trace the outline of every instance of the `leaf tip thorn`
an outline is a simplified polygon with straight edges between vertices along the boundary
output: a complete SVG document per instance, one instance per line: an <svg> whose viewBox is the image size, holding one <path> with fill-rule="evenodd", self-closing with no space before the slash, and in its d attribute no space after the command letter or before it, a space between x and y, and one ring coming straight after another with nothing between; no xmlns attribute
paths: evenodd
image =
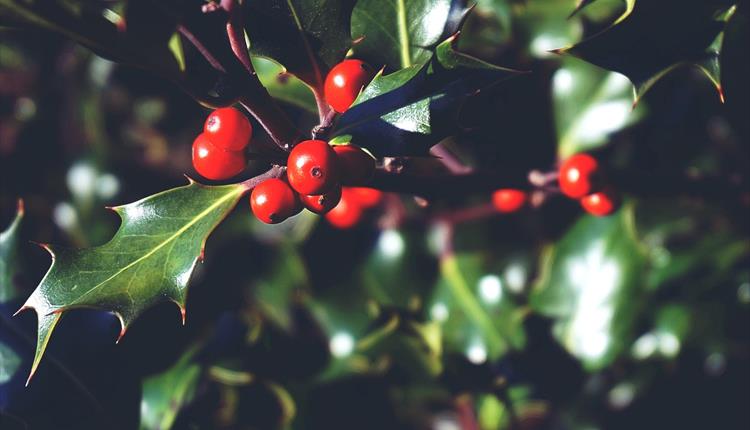
<svg viewBox="0 0 750 430"><path fill-rule="evenodd" d="M14 317L27 310L31 308L29 306L24 304L24 305L15 312L12 316Z"/></svg>
<svg viewBox="0 0 750 430"><path fill-rule="evenodd" d="M24 200L21 198L20 197L17 201L17 215L19 216L23 216L25 212L25 207Z"/></svg>

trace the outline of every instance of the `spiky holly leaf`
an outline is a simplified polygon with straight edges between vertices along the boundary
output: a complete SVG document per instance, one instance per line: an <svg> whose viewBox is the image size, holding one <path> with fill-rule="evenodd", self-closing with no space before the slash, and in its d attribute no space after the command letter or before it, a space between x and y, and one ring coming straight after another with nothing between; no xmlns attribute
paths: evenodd
<svg viewBox="0 0 750 430"><path fill-rule="evenodd" d="M271 58L281 64L290 72L317 90L322 90L322 85L328 70L342 59L351 45L350 32L350 22L355 0L256 0L243 2L246 30L251 43L250 50L255 55Z"/></svg>
<svg viewBox="0 0 750 430"><path fill-rule="evenodd" d="M464 0L399 0L384 2L380 0L360 0L352 12L351 31L352 37L362 40L353 47L355 55L364 59L376 67L387 67L393 70L423 64L431 59L432 54L431 49L443 39L459 30L461 22L467 10Z"/></svg>
<svg viewBox="0 0 750 430"><path fill-rule="evenodd" d="M425 64L411 66L387 75L380 71L340 119L334 132L336 136L349 135L353 142L380 156L411 155L424 155L430 147L457 130L457 117L464 99L484 88L522 72L494 65L455 50L458 34L455 34L438 45L432 58Z"/></svg>
<svg viewBox="0 0 750 430"><path fill-rule="evenodd" d="M19 271L18 250L18 234L24 214L24 207L23 202L19 200L17 208L16 216L7 229L0 233L0 304L8 302L14 299L18 296L18 291L14 283L16 275Z"/></svg>
<svg viewBox="0 0 750 430"><path fill-rule="evenodd" d="M648 1L626 0L627 10L606 30L571 47L558 50L558 52L570 54L607 69L626 75L633 82L636 101L663 76L681 65L692 65L698 67L716 87L722 100L719 58L725 25L736 8L727 0L714 0L687 2L676 0ZM582 3L579 9L593 2L588 1Z"/></svg>
<svg viewBox="0 0 750 430"><path fill-rule="evenodd" d="M579 358L588 369L597 370L609 364L628 346L644 291L643 287L645 263L645 253L634 232L633 207L629 204L622 208L617 214L602 218L586 216L576 223L566 234L542 259L542 274L532 292L530 303L533 309L542 314L555 319L554 334L558 340L570 353Z"/></svg>
<svg viewBox="0 0 750 430"><path fill-rule="evenodd" d="M38 318L38 340L31 375L35 372L53 331L64 312L75 308L88 307L112 311L121 321L121 338L129 324L148 307L163 300L170 300L176 303L184 314L187 286L196 263L202 258L203 248L208 235L231 210L247 188L242 184L219 186L206 186L190 181L189 185L165 191L136 202L112 209L122 218L121 226L109 242L101 246L84 249L70 249L45 246L54 259L50 269L21 309L34 309Z"/></svg>

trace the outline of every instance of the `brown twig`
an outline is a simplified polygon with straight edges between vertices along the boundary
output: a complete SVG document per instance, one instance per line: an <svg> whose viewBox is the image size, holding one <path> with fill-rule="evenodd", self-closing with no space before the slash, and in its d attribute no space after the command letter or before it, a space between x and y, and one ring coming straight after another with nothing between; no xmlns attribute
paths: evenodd
<svg viewBox="0 0 750 430"><path fill-rule="evenodd" d="M243 187L247 191L251 190L264 181L269 179L282 177L286 172L286 166L273 165L268 171L254 177L248 179L240 183Z"/></svg>

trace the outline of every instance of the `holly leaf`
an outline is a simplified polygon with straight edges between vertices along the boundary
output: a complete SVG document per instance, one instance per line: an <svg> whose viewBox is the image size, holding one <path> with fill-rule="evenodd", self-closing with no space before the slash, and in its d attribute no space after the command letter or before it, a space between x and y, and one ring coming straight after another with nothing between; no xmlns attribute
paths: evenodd
<svg viewBox="0 0 750 430"><path fill-rule="evenodd" d="M201 372L201 366L193 361L194 350L184 354L182 358L170 368L159 374L147 378L143 383L143 391L141 403L140 430L166 430L172 427L181 409L187 404L191 402L195 394Z"/></svg>
<svg viewBox="0 0 750 430"><path fill-rule="evenodd" d="M561 49L556 52L573 55L604 68L626 75L633 83L636 102L662 77L676 68L685 65L697 66L716 87L722 100L724 96L721 88L719 59L726 22L731 18L736 8L724 0L711 0L696 2L686 2L678 0L650 1L627 0L627 10L607 29L571 47ZM583 7L592 2L584 2Z"/></svg>
<svg viewBox="0 0 750 430"><path fill-rule="evenodd" d="M573 355L579 358L589 370L600 369L613 361L629 344L642 295L643 272L645 267L645 256L634 230L633 209L631 205L627 205L616 214L609 217L600 218L585 216L572 227L559 242L547 252L542 261L542 273L532 292L530 302L533 309L556 320L553 332L558 341Z"/></svg>
<svg viewBox="0 0 750 430"><path fill-rule="evenodd" d="M441 277L438 281L432 296L426 307L430 319L441 326L444 345L446 349L464 355L474 364L481 364L488 360L495 360L512 348L521 348L525 341L522 325L523 320L522 315L504 295L504 290L501 279L485 270L485 263L479 254L461 254L441 259Z"/></svg>
<svg viewBox="0 0 750 430"><path fill-rule="evenodd" d="M24 207L23 202L19 199L17 209L16 216L7 229L0 233L0 304L9 302L17 298L19 293L15 285L15 277L19 273L20 263L18 257L18 251L19 231L24 215Z"/></svg>
<svg viewBox="0 0 750 430"><path fill-rule="evenodd" d="M428 62L432 56L432 48L445 38L458 31L468 9L463 6L465 2L457 0L397 0L385 2L381 0L359 0L352 13L351 30L352 37L360 40L353 48L355 56L365 59L375 67L386 67L392 70L396 70Z"/></svg>
<svg viewBox="0 0 750 430"><path fill-rule="evenodd" d="M317 91L322 91L324 79L329 69L344 58L351 45L350 30L351 15L355 0L255 0L244 2L245 27L251 43L250 50L253 55L267 57L274 60Z"/></svg>
<svg viewBox="0 0 750 430"><path fill-rule="evenodd" d="M317 113L317 107L313 93L310 90L303 82L293 75L289 73L280 65L271 60L261 57L253 57L252 62L259 79L263 85L274 98L312 113Z"/></svg>
<svg viewBox="0 0 750 430"><path fill-rule="evenodd" d="M378 156L413 155L425 155L430 147L458 130L457 119L463 101L469 96L498 82L523 72L494 65L455 50L457 33L439 44L429 62L408 67L387 75L380 71L340 119L334 132L335 136L349 135L354 143L368 149Z"/></svg>
<svg viewBox="0 0 750 430"><path fill-rule="evenodd" d="M84 249L71 249L43 245L53 257L52 265L38 286L20 310L33 309L38 316L38 340L30 377L34 374L54 329L64 312L75 308L88 307L111 311L118 317L121 323L120 339L132 321L149 306L166 299L173 301L180 307L184 322L187 286L195 265L202 257L205 240L218 223L229 213L246 189L242 184L219 186L205 186L192 181L188 185L163 192L130 204L113 208L122 220L121 226L109 242L101 246Z"/></svg>
<svg viewBox="0 0 750 430"><path fill-rule="evenodd" d="M622 129L636 122L643 117L646 108L642 106L632 110L632 90L628 79L623 75L613 72L609 72L598 67L574 58L566 58L553 76L552 85L554 110L558 142L558 157L564 158L579 152L589 151L609 143L609 135Z"/></svg>

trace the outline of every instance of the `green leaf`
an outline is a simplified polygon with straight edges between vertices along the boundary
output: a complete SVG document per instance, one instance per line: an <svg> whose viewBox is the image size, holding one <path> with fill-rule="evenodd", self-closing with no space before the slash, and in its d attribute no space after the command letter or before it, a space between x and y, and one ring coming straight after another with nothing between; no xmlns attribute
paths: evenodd
<svg viewBox="0 0 750 430"><path fill-rule="evenodd" d="M531 55L537 58L547 58L553 55L550 51L560 47L569 45L579 40L583 32L582 24L578 18L569 19L569 16L575 5L575 0L537 0L535 1L517 3L512 7L514 28L518 34L519 41Z"/></svg>
<svg viewBox="0 0 750 430"><path fill-rule="evenodd" d="M0 341L0 386L1 386L9 381L13 378L21 364L21 358L8 346L4 342Z"/></svg>
<svg viewBox="0 0 750 430"><path fill-rule="evenodd" d="M645 111L643 105L633 111L631 85L626 77L617 73L607 71L577 59L565 59L560 69L555 72L552 83L553 99L558 140L558 157L564 158L579 152L589 151L602 146L609 142L609 135L630 125L642 118Z"/></svg>
<svg viewBox="0 0 750 430"><path fill-rule="evenodd" d="M555 319L554 334L558 340L570 353L579 358L588 369L599 369L613 361L629 343L643 291L642 286L645 263L644 253L635 236L632 205L626 205L617 214L602 218L586 216L576 223L565 235L544 257L542 264L542 274L531 295L531 305L537 312Z"/></svg>
<svg viewBox="0 0 750 430"><path fill-rule="evenodd" d="M147 308L156 303L167 299L176 303L184 314L188 281L197 262L201 259L206 238L221 220L230 212L246 189L242 184L219 186L206 186L190 181L189 185L162 192L139 201L112 209L122 218L122 224L112 239L104 245L85 249L70 249L45 246L54 259L50 269L21 309L35 309L38 319L38 340L31 375L35 372L54 328L64 312L74 308L89 307L111 311L121 320L121 338L130 323Z"/></svg>
<svg viewBox="0 0 750 430"><path fill-rule="evenodd" d="M390 1L374 0L359 0L352 13L351 32L353 38L362 40L353 47L354 55L364 59L376 68L385 67L395 70L426 63L433 56L430 48L434 46L444 37L457 31L461 20L466 10L463 6L463 2L455 0L394 0Z"/></svg>
<svg viewBox="0 0 750 430"><path fill-rule="evenodd" d="M268 276L254 282L253 296L260 306L266 316L272 321L286 330L291 330L292 319L291 308L295 294L307 290L307 272L302 258L295 246L288 244L282 244L278 253L273 262Z"/></svg>
<svg viewBox="0 0 750 430"><path fill-rule="evenodd" d="M201 372L201 367L192 361L194 353L190 352L183 355L175 365L161 373L147 378L143 383L141 405L140 430L168 430L172 427L177 416L181 409L193 400Z"/></svg>
<svg viewBox="0 0 750 430"><path fill-rule="evenodd" d="M511 348L521 348L525 341L522 325L522 312L516 309L511 299L505 296L501 279L487 270L485 261L480 255L460 254L441 259L441 277L426 308L430 319L441 324L444 347L448 350L465 355L471 361L478 364L499 358Z"/></svg>
<svg viewBox="0 0 750 430"><path fill-rule="evenodd" d="M312 113L317 113L317 107L314 96L310 89L303 82L293 75L289 73L280 65L271 60L261 57L253 57L252 62L259 79L263 85L274 98Z"/></svg>
<svg viewBox="0 0 750 430"><path fill-rule="evenodd" d="M713 0L690 2L675 0L652 1L638 0L628 0L626 12L606 30L560 52L576 56L606 69L619 72L627 76L633 84L636 101L663 76L681 65L692 65L701 69L716 87L723 101L723 93L721 88L719 59L725 25L733 14L736 7L723 0Z"/></svg>
<svg viewBox="0 0 750 430"><path fill-rule="evenodd" d="M387 75L379 72L338 122L334 135L351 135L354 143L367 149L379 156L408 155L424 155L430 147L456 131L456 119L462 105L462 101L481 90L522 72L494 65L456 51L457 34L450 37L437 46L431 60L423 65L414 65Z"/></svg>
<svg viewBox="0 0 750 430"><path fill-rule="evenodd" d="M23 202L19 199L16 216L7 229L0 233L0 304L8 302L18 297L19 293L14 283L14 279L19 271L20 263L18 259L18 243L19 239L18 235L20 227L24 214L24 209Z"/></svg>
<svg viewBox="0 0 750 430"><path fill-rule="evenodd" d="M326 74L331 67L342 60L351 46L350 31L351 15L355 0L253 0L244 3L246 29L251 43L250 50L253 55L266 57L274 60L317 91L321 91Z"/></svg>
<svg viewBox="0 0 750 430"><path fill-rule="evenodd" d="M639 204L636 213L636 222L643 241L648 247L650 267L646 285L651 289L659 289L682 279L690 279L691 290L715 287L726 276L730 274L735 265L750 254L750 245L731 225L724 217L708 208L700 207L681 201L658 199L658 201L646 201Z"/></svg>

